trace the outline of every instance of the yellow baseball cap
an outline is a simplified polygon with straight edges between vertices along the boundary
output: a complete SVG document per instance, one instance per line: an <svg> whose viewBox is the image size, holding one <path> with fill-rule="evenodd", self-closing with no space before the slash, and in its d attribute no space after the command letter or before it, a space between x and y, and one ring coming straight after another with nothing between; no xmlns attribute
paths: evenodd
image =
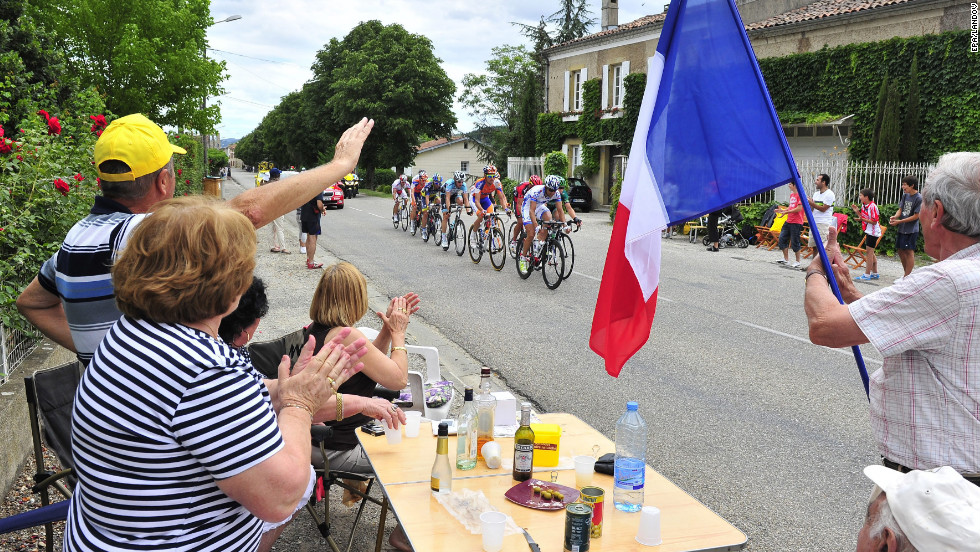
<svg viewBox="0 0 980 552"><path fill-rule="evenodd" d="M137 178L157 171L166 165L174 153L185 154L186 150L170 143L162 128L141 114L133 114L115 120L109 124L97 142L94 151L95 163L101 179L111 182L133 181ZM109 160L121 161L130 167L131 171L123 173L105 173L99 168L103 162Z"/></svg>

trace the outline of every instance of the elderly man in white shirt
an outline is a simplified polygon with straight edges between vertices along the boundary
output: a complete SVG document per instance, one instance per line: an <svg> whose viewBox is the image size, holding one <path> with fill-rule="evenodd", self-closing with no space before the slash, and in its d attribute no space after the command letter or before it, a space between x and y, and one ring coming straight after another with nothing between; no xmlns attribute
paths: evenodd
<svg viewBox="0 0 980 552"><path fill-rule="evenodd" d="M883 367L870 376L871 429L886 466L903 471L951 466L971 482L980 485L980 337L977 325L980 320L980 153L963 152L944 155L925 181L920 219L927 253L940 262L916 269L899 283L863 297L848 278L848 267L831 239L832 262L845 305L840 305L830 290L819 259L807 269L805 303L811 342L835 348L870 343L884 355Z"/></svg>

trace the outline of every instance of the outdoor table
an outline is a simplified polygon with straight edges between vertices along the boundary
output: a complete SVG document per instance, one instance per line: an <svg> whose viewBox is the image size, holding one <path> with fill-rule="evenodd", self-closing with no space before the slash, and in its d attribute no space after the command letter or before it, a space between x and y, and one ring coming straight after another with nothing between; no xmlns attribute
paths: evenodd
<svg viewBox="0 0 980 552"><path fill-rule="evenodd" d="M358 431L359 438L389 501L414 549L430 551L447 550L482 550L482 536L470 534L433 496L429 484L431 465L435 457L435 441L429 425L423 422L419 438L404 438L400 444L389 446L383 437L376 438ZM740 550L748 540L743 533L647 465L645 503L661 510L662 545L654 547L643 546L634 540L641 514L620 512L613 507L613 476L595 473L592 484L605 490L603 535L591 541L591 551L648 550L652 552L668 552L714 550ZM496 509L511 516L518 526L525 527L544 552L561 552L563 543L565 518L564 510L546 511L527 508L508 501L503 494L516 484L509 470L489 470L481 461L476 469L464 471L453 469L453 492L465 489L482 492ZM542 423L553 423L562 426L560 446L563 457L570 448L577 454L591 454L593 446L598 445L600 453L613 452L615 444L572 414L539 414ZM529 548L522 533L504 537L504 550L524 551ZM557 484L575 487L574 469L558 470ZM550 481L551 468L535 468L534 478ZM498 438L505 455L512 449L513 439ZM450 437L450 456L455 457L455 437Z"/></svg>

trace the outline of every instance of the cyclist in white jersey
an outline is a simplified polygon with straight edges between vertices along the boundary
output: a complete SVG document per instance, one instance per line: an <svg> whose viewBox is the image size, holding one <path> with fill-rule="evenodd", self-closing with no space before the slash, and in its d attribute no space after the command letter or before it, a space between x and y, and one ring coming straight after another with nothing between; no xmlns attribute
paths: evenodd
<svg viewBox="0 0 980 552"><path fill-rule="evenodd" d="M548 175L544 180L544 185L536 186L525 192L522 207L522 219L526 234L519 262L529 262L528 253L534 240L536 231L538 240L542 241L546 238L546 233L543 227L539 228L538 221L550 221L552 217L547 205L558 191L562 183L561 177L554 175Z"/></svg>
<svg viewBox="0 0 980 552"><path fill-rule="evenodd" d="M394 203L392 217L394 222L398 222L399 199L408 199L408 192L409 185L407 176L403 174L392 183L391 189Z"/></svg>

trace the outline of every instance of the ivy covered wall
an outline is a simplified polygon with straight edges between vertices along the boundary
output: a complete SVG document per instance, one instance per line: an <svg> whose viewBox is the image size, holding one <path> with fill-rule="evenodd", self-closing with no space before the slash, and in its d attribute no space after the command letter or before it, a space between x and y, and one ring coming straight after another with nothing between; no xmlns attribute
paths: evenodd
<svg viewBox="0 0 980 552"><path fill-rule="evenodd" d="M933 161L947 151L980 151L980 57L970 53L970 35L966 30L933 35L850 45L808 53L760 60L760 66L777 112L781 114L790 112L855 114L849 151L851 158L863 160L869 158L879 90L885 76L897 83L904 113L909 90L909 73L913 58L917 58L919 96L918 155L923 161Z"/></svg>

